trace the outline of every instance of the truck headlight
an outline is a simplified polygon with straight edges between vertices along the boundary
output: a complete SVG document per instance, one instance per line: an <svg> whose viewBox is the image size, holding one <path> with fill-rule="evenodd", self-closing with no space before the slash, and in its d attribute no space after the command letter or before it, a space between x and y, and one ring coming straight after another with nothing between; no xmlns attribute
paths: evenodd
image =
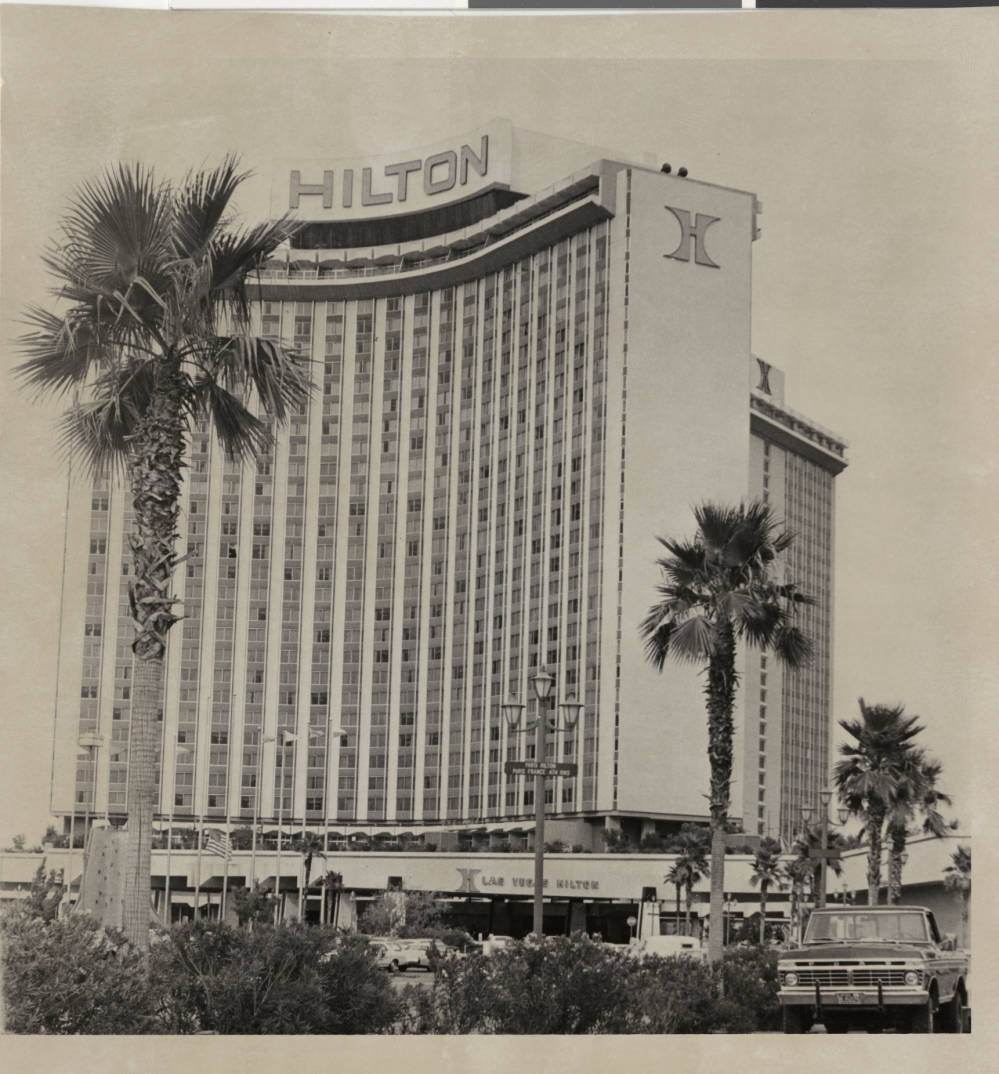
<svg viewBox="0 0 999 1074"><path fill-rule="evenodd" d="M919 971L911 970L905 973L904 980L907 985L915 985L919 983L920 979Z"/></svg>
<svg viewBox="0 0 999 1074"><path fill-rule="evenodd" d="M793 972L788 972L785 976L785 984L790 987L797 985L798 981L798 975Z"/></svg>

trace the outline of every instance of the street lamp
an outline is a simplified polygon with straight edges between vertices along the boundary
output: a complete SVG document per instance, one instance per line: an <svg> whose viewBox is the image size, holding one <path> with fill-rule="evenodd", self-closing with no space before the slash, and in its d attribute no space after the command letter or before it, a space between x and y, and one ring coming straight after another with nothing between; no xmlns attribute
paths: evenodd
<svg viewBox="0 0 999 1074"><path fill-rule="evenodd" d="M262 768L263 748L264 744L275 741L275 736L261 736L258 731L257 738L257 752L254 795L253 824L251 840L251 848L250 891L254 890L256 882L256 849L260 812L260 799L262 784Z"/></svg>
<svg viewBox="0 0 999 1074"><path fill-rule="evenodd" d="M737 904L730 894L723 895L723 945L727 946L729 943L730 934L732 930L732 923L731 919Z"/></svg>
<svg viewBox="0 0 999 1074"><path fill-rule="evenodd" d="M545 738L549 725L554 734L575 729L583 706L571 693L560 706L564 726L560 728L557 714L545 716L544 709L555 706L551 693L555 677L542 669L530 677L537 700L537 715L534 723L525 725L523 732L535 731L535 762L507 762L507 774L519 772L535 775L535 841L533 931L539 941L543 938L544 833L545 811L544 793L546 775L576 775L576 764L545 763ZM512 734L517 729L525 706L512 698L502 708Z"/></svg>
<svg viewBox="0 0 999 1074"><path fill-rule="evenodd" d="M281 729L278 736L278 746L281 750L280 781L278 820L276 852L276 865L275 888L276 899L275 906L275 925L279 922L281 916L281 877L280 870L282 839L283 805L286 780L285 775L286 769L284 748L290 743L294 745L298 739L297 734ZM294 767L296 760L293 751L292 796L294 793Z"/></svg>
<svg viewBox="0 0 999 1074"><path fill-rule="evenodd" d="M827 786L819 792L820 807L819 812L820 834L820 846L817 852L809 847L809 856L819 858L819 878L816 895L816 909L824 909L826 902L827 876L828 862L839 857L839 849L831 850L828 845L829 831L829 822L828 809L831 802L833 793ZM807 827L813 815L813 807L805 805L801 809L801 814L806 827L806 843L807 841ZM837 812L838 819L843 823L848 811L841 807Z"/></svg>
<svg viewBox="0 0 999 1074"><path fill-rule="evenodd" d="M86 875L87 851L87 844L90 821L91 808L96 806L95 796L96 790L96 776L95 753L104 743L103 735L91 734L81 734L78 741L79 746L87 751L88 759L88 779L90 786L89 793L85 803L85 813L82 874L81 889Z"/></svg>

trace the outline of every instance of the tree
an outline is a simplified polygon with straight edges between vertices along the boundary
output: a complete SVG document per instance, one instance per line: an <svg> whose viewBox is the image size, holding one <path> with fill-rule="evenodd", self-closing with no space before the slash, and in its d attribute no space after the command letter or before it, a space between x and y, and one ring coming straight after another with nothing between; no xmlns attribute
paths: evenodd
<svg viewBox="0 0 999 1074"><path fill-rule="evenodd" d="M916 717L905 717L903 706L867 705L859 698L860 720L839 720L840 727L854 740L839 746L843 758L834 766L834 778L840 802L864 824L868 843L868 900L871 905L878 904L881 880L882 837L886 819L892 804L899 792L908 765L912 762L914 747L911 740L923 730Z"/></svg>
<svg viewBox="0 0 999 1074"><path fill-rule="evenodd" d="M923 750L914 750L905 764L901 778L891 801L886 819L886 836L889 847L889 868L888 903L897 905L900 900L903 860L911 825L918 815L922 816L922 830L924 834L942 837L949 829L948 823L939 811L939 806L951 804L951 799L936 786L943 766L928 758Z"/></svg>
<svg viewBox="0 0 999 1074"><path fill-rule="evenodd" d="M229 203L245 176L232 156L214 170L192 172L179 184L159 180L143 165L121 165L82 185L61 225L61 235L45 257L61 312L30 306L20 346L27 359L18 369L26 387L40 394L73 394L75 400L62 423L62 445L95 473L114 469L128 476L135 519L128 543L130 549L129 600L135 632L127 798L124 917L126 935L143 949L148 947L150 852L156 790L155 765L167 634L178 619L170 584L176 566L181 482L189 435L195 422L209 419L225 451L236 457L249 457L269 442L269 422L253 412L257 400L264 415L279 422L307 400L309 386L303 363L293 352L251 333L246 277L293 231L287 218L246 229L232 223Z"/></svg>
<svg viewBox="0 0 999 1074"><path fill-rule="evenodd" d="M800 857L796 857L785 865L785 874L790 884L790 931L795 940L799 942L803 931L805 922L804 907L806 886L813 874L811 861Z"/></svg>
<svg viewBox="0 0 999 1074"><path fill-rule="evenodd" d="M772 884L783 890L785 886L784 874L780 859L781 845L779 841L771 838L764 838L755 852L751 868L750 883L760 886L760 926L759 941L762 946L766 941L766 911L767 895Z"/></svg>
<svg viewBox="0 0 999 1074"><path fill-rule="evenodd" d="M661 672L668 657L702 665L706 671L705 695L708 718L708 750L710 770L711 882L711 920L722 920L725 833L730 797L734 727L733 713L737 686L736 653L738 641L773 653L792 668L804 665L811 652L810 642L793 621L796 611L814 601L799 591L795 584L775 581L776 558L794 541L791 533L780 530L767 504L755 502L735 507L706 503L694 509L698 532L689 542L658 538L670 554L656 561L663 575L657 587L657 599L640 626L649 661ZM721 930L712 929L709 948L712 960L722 957Z"/></svg>
<svg viewBox="0 0 999 1074"><path fill-rule="evenodd" d="M674 867L678 866L682 874L685 894L685 934L691 935L691 918L694 887L708 870L708 854L710 847L710 832L698 825L688 823L683 825L676 841L678 857Z"/></svg>
<svg viewBox="0 0 999 1074"><path fill-rule="evenodd" d="M962 938L962 947L968 947L968 929L971 883L971 847L964 845L959 845L951 857L952 864L944 868L944 883L947 890L953 892L960 898L961 904Z"/></svg>
<svg viewBox="0 0 999 1074"><path fill-rule="evenodd" d="M821 868L821 861L811 853L822 848L822 828L820 823L805 825L790 848L795 855L794 862L797 872L802 879L802 894L806 883L810 898L815 903L819 885L819 876ZM844 840L839 831L826 831L826 847L843 849ZM828 863L828 868L838 876L843 872L840 860L832 858Z"/></svg>
<svg viewBox="0 0 999 1074"><path fill-rule="evenodd" d="M679 931L681 896L686 887L689 868L687 864L682 858L677 858L669 872L664 878L664 883L675 885L676 897L676 912L677 930Z"/></svg>

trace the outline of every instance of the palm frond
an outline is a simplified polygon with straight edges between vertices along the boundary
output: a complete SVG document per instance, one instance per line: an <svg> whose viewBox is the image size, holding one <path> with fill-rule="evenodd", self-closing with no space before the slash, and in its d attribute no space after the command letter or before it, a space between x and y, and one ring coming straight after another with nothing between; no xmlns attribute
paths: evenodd
<svg viewBox="0 0 999 1074"><path fill-rule="evenodd" d="M129 454L129 444L137 429L137 414L129 407L121 407L115 399L106 398L99 400L81 403L65 413L60 421L59 448L63 454L79 462L85 471L92 476L104 470L124 472Z"/></svg>
<svg viewBox="0 0 999 1074"><path fill-rule="evenodd" d="M775 654L790 668L802 668L810 662L814 651L811 640L799 627L791 625L780 626L773 639L772 647Z"/></svg>
<svg viewBox="0 0 999 1074"><path fill-rule="evenodd" d="M256 392L265 410L279 422L285 420L289 412L307 403L312 387L308 374L309 361L296 353L270 340L248 335L233 335L212 341L218 378L223 385L234 390L248 385Z"/></svg>
<svg viewBox="0 0 999 1074"><path fill-rule="evenodd" d="M193 170L188 173L174 197L174 211L173 252L174 258L180 260L198 257L207 251L224 219L232 198L239 185L251 175L250 171L239 173L239 159L237 154L229 154L216 168L209 170Z"/></svg>
<svg viewBox="0 0 999 1074"><path fill-rule="evenodd" d="M106 171L102 178L82 184L63 223L63 239L51 261L67 269L72 268L75 277L100 288L124 290L136 275L156 276L169 251L172 208L168 184L157 181L153 171L140 164L130 165L121 164Z"/></svg>
<svg viewBox="0 0 999 1074"><path fill-rule="evenodd" d="M85 383L103 356L100 341L95 335L92 324L72 310L60 317L40 307L30 305L25 312L23 322L30 330L19 337L18 342L22 354L27 355L27 360L15 367L14 373L30 388L41 394L51 391L59 394Z"/></svg>
<svg viewBox="0 0 999 1074"><path fill-rule="evenodd" d="M708 660L715 650L717 639L716 631L708 618L702 615L693 615L675 626L670 637L670 652L677 660L696 663Z"/></svg>
<svg viewBox="0 0 999 1074"><path fill-rule="evenodd" d="M211 419L217 436L226 452L236 458L249 459L265 451L271 440L268 424L252 414L240 400L213 378L207 377L195 381L189 400L190 411L194 418L207 417Z"/></svg>

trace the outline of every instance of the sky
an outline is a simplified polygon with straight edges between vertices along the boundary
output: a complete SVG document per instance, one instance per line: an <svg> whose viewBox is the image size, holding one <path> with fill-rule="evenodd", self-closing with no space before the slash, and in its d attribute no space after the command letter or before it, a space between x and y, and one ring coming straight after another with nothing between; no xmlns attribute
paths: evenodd
<svg viewBox="0 0 999 1074"><path fill-rule="evenodd" d="M119 159L145 161L171 177L235 151L258 175L244 187L239 207L250 221L266 215L273 160L378 154L441 141L502 115L518 126L615 149L622 159L655 158L688 167L692 177L755 192L763 204L762 237L754 246L753 352L786 372L786 404L848 440L850 465L837 483L833 716L852 719L858 700L902 704L925 723L924 745L939 758L964 831L974 829L988 810L988 757L996 754L988 720L995 707L996 476L995 271L990 244L999 227L999 160L991 110L999 92L995 63L999 23L991 12L783 13L718 16L349 18L3 8L2 373L0 384L3 581L3 748L0 754L0 847L19 831L35 843L47 825L66 484L65 464L56 453L57 406L33 403L11 379L19 310L46 297L40 255L76 185Z"/></svg>

